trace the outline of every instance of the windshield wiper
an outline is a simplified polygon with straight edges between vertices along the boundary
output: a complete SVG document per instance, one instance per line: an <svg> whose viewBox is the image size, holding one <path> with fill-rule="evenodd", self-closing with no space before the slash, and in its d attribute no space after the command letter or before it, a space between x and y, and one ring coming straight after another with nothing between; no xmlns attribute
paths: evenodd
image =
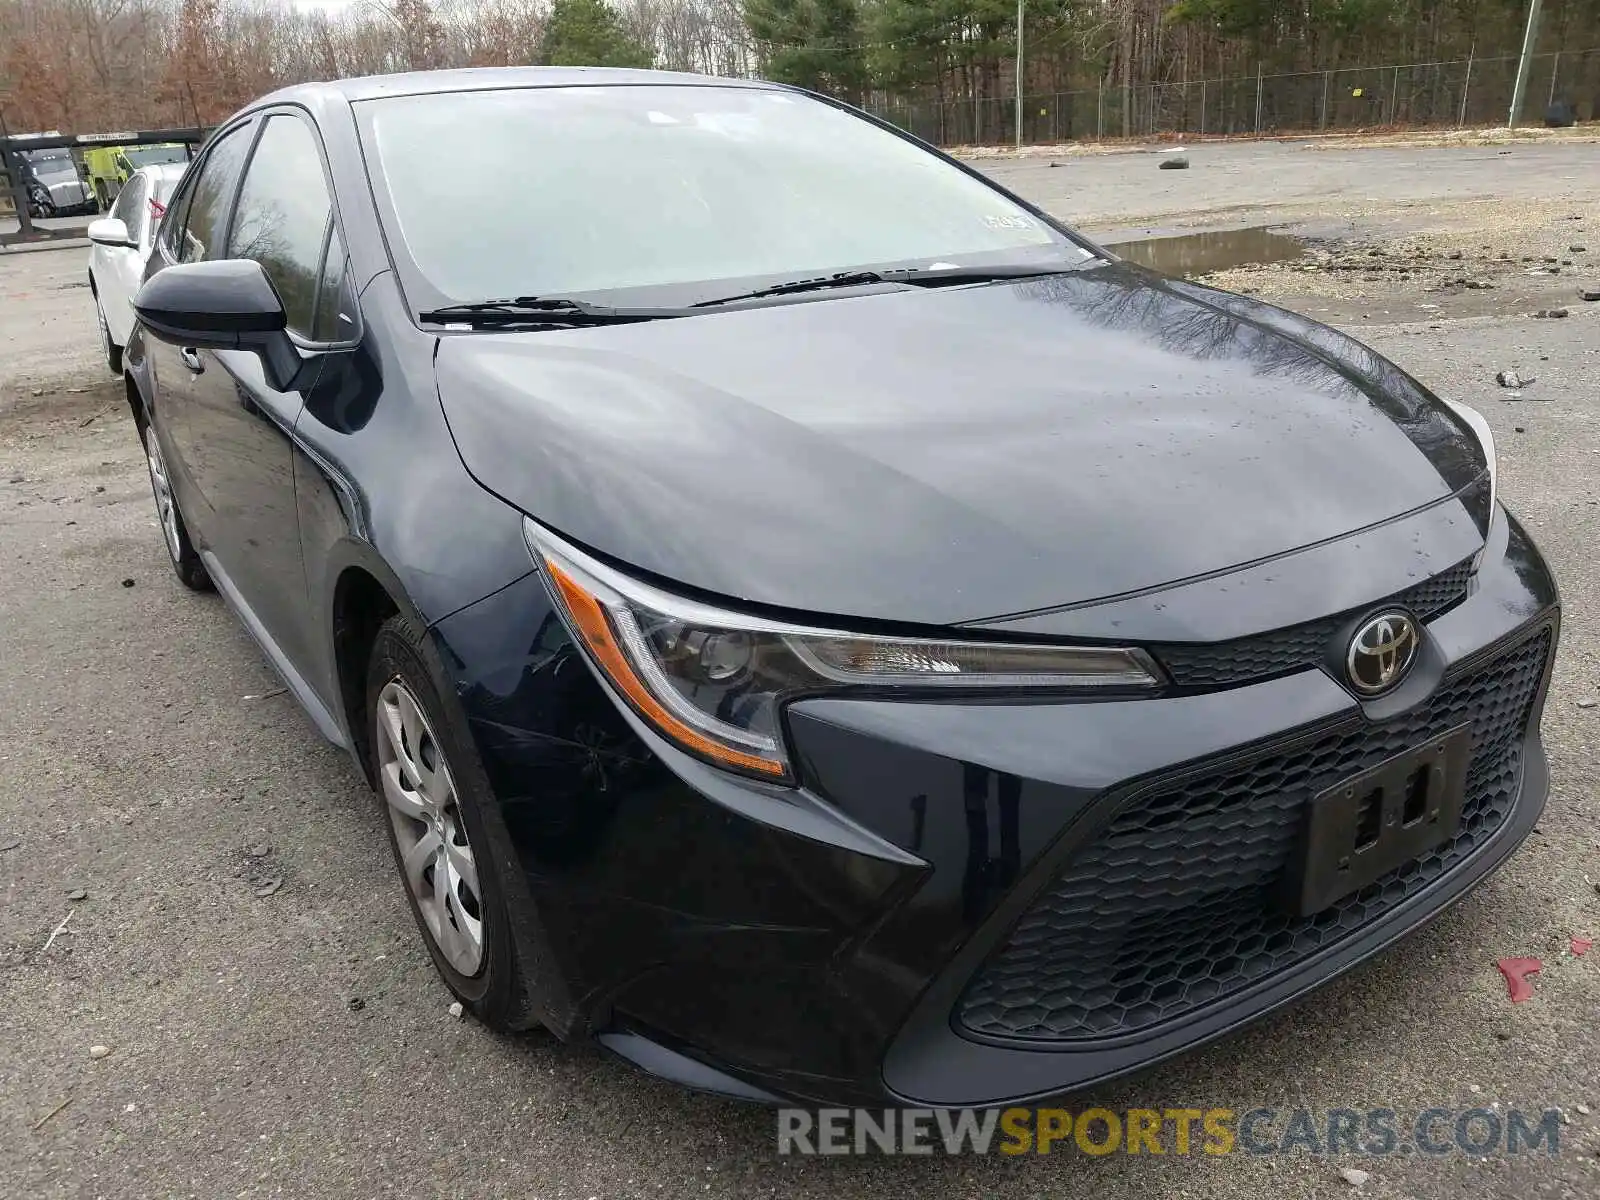
<svg viewBox="0 0 1600 1200"><path fill-rule="evenodd" d="M948 265L851 271L787 282L724 297L702 301L685 308L654 307L632 308L600 305L570 297L521 296L450 305L418 314L421 320L432 323L574 327L622 324L690 316L698 309L772 297L880 284L896 284L921 287L1027 278L1068 272L1097 261L1092 255L1079 264L1018 264L986 266L960 266Z"/></svg>
<svg viewBox="0 0 1600 1200"><path fill-rule="evenodd" d="M633 323L692 315L689 310L670 308L626 308L601 305L566 297L525 296L450 305L420 313L418 318L429 323L504 324L578 327Z"/></svg>
<svg viewBox="0 0 1600 1200"><path fill-rule="evenodd" d="M883 283L902 284L919 287L934 287L949 284L991 282L1000 280L1026 278L1062 273L1073 270L1096 260L1092 256L1077 264L909 267L845 272L809 279L798 280L696 303L695 308L718 306L748 300Z"/></svg>
<svg viewBox="0 0 1600 1200"><path fill-rule="evenodd" d="M792 281L715 299L698 302L693 307L709 307L745 300L804 293L814 291L869 285L891 281L887 275L874 271L857 271L840 273L829 276Z"/></svg>

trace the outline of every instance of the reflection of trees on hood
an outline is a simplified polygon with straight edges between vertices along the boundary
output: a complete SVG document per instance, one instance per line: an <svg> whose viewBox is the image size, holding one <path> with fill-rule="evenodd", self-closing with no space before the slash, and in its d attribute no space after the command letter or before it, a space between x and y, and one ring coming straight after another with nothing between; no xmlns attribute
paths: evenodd
<svg viewBox="0 0 1600 1200"><path fill-rule="evenodd" d="M1437 399L1399 368L1361 342L1337 330L1282 309L1182 281L1172 281L1171 288L1177 293L1237 314L1266 329L1301 340L1342 372L1376 407L1405 430L1406 434L1437 463L1460 458L1460 431L1441 412ZM1453 482L1460 483L1466 473L1476 473L1476 459L1471 463L1460 463L1451 475Z"/></svg>
<svg viewBox="0 0 1600 1200"><path fill-rule="evenodd" d="M1246 360L1255 374L1288 377L1303 387L1344 395L1350 388L1316 353L1290 339L1259 328L1195 295L1186 295L1174 281L1124 268L1101 269L1043 277L1021 285L1025 294L1069 306L1097 327L1132 332L1173 354L1199 361Z"/></svg>
<svg viewBox="0 0 1600 1200"><path fill-rule="evenodd" d="M1253 323L1303 341L1316 351L1338 362L1341 369L1405 402L1409 409L1426 406L1431 400L1409 377L1364 344L1338 331L1295 314L1240 296L1203 287L1185 281L1173 280L1169 286L1173 292L1234 314Z"/></svg>
<svg viewBox="0 0 1600 1200"><path fill-rule="evenodd" d="M1368 347L1338 331L1283 310L1236 295L1124 266L1038 278L1021 286L1027 295L1068 306L1094 326L1131 332L1173 354L1199 361L1241 360L1255 375L1289 379L1301 388L1342 400L1361 399L1396 423L1431 460L1443 468L1454 487L1470 482L1480 468L1460 430L1441 410L1436 400L1402 371Z"/></svg>

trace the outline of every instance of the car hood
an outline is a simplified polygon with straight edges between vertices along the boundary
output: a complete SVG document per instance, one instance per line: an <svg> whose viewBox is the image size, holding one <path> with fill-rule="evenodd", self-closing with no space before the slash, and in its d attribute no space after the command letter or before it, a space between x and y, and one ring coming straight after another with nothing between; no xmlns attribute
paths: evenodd
<svg viewBox="0 0 1600 1200"><path fill-rule="evenodd" d="M443 336L435 359L441 399L464 463L482 485L555 530L616 562L692 589L779 609L912 624L952 624L1112 597L1225 570L1352 533L1446 499L1482 474L1481 452L1469 432L1403 373L1348 338L1282 311L1117 263L1060 275L998 284L853 296L599 329Z"/></svg>

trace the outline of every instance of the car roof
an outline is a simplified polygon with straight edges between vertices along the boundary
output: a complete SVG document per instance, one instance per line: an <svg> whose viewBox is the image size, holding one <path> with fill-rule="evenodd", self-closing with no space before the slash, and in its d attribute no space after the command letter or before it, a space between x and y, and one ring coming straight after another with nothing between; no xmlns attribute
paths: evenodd
<svg viewBox="0 0 1600 1200"><path fill-rule="evenodd" d="M733 79L688 73L599 67L510 67L456 69L369 76L297 85L270 94L249 105L250 109L281 103L325 101L334 95L352 103L384 97L498 89L576 86L666 85L776 89L780 86L759 80Z"/></svg>

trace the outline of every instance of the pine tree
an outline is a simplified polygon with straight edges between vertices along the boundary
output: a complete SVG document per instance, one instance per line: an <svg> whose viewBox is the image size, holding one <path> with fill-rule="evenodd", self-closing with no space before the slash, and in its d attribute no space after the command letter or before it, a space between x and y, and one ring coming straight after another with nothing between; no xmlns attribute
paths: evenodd
<svg viewBox="0 0 1600 1200"><path fill-rule="evenodd" d="M617 13L603 0L554 0L541 39L539 62L544 65L598 66L648 68L653 64L653 53L624 27Z"/></svg>
<svg viewBox="0 0 1600 1200"><path fill-rule="evenodd" d="M858 0L746 0L743 13L752 38L756 41L764 75L775 80L859 102L869 80L863 43L863 23Z"/></svg>

